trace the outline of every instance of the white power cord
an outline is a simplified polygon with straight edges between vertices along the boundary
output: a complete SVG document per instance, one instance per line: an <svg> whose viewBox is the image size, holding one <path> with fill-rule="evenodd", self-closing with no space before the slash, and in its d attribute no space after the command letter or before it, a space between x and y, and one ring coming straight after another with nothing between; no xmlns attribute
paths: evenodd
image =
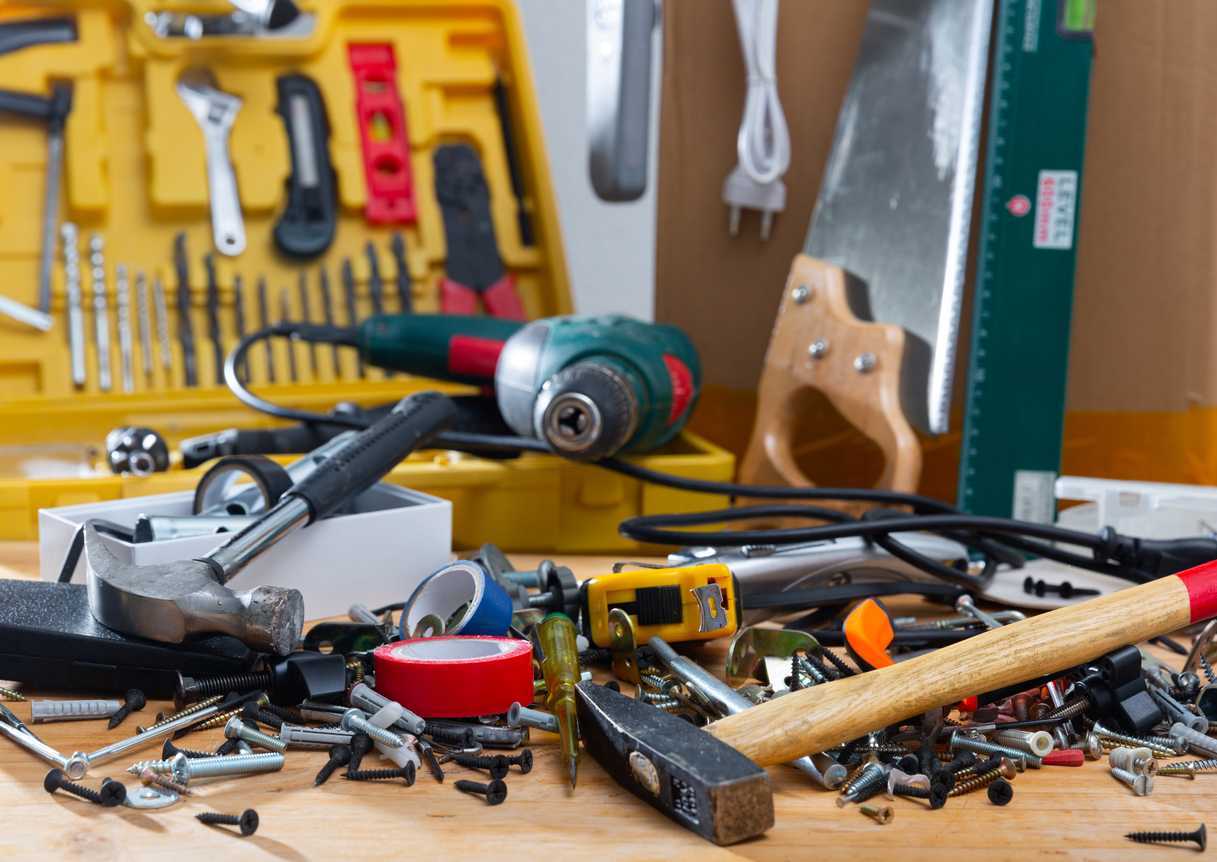
<svg viewBox="0 0 1217 862"><path fill-rule="evenodd" d="M747 74L748 87L743 116L737 139L738 164L724 182L723 199L731 208L730 232L734 237L738 232L741 208L755 209L762 212L761 238L767 241L774 213L784 210L786 190L782 180L790 162L790 139L777 88L775 55L779 0L732 0Z"/></svg>

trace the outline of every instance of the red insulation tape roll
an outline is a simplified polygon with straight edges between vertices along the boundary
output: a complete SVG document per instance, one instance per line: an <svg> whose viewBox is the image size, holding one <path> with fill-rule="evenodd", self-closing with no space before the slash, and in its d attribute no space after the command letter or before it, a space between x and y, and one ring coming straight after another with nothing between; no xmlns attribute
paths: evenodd
<svg viewBox="0 0 1217 862"><path fill-rule="evenodd" d="M534 698L531 643L519 639L475 636L442 636L399 641L375 649L375 690L424 718L459 718L505 713L513 703L530 704Z"/></svg>

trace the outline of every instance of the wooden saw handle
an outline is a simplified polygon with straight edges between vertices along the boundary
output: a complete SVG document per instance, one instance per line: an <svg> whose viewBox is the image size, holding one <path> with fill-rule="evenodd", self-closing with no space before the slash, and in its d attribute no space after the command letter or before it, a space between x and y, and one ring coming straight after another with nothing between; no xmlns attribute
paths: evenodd
<svg viewBox="0 0 1217 862"><path fill-rule="evenodd" d="M813 484L795 464L791 441L810 390L820 390L844 418L879 445L885 456L885 469L876 487L903 492L915 493L921 470L921 450L915 434L904 415L900 404L900 382L906 333L897 325L860 321L850 309L846 294L846 275L842 269L800 253L792 264L759 384L757 417L746 454L740 466L739 481L746 484L807 487ZM815 356L811 346L818 343Z"/></svg>
<svg viewBox="0 0 1217 862"><path fill-rule="evenodd" d="M1097 658L1117 648L1160 636L1217 615L1217 564L1213 563L1011 624L908 661L789 694L713 723L707 730L763 766L782 763L820 752L881 728L984 691L990 691L1063 670Z"/></svg>

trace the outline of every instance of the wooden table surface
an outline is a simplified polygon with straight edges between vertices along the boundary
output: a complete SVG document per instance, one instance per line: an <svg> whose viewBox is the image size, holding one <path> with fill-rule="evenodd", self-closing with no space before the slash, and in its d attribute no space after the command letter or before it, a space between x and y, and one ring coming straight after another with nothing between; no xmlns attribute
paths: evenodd
<svg viewBox="0 0 1217 862"><path fill-rule="evenodd" d="M916 860L1082 859L1187 858L1195 845L1144 846L1123 839L1124 832L1136 829L1193 830L1217 804L1217 773L1190 780L1159 776L1153 794L1142 799L1110 776L1106 762L1026 771L1013 781L1015 796L1006 808L992 806L983 792L953 799L937 812L914 800L895 800L895 821L883 827L850 807L843 811L834 804L838 794L811 786L804 775L787 767L771 767L777 824L761 837L722 849L684 830L615 784L589 756L581 761L577 789L572 792L551 734L533 731L534 770L526 777L512 769L506 803L493 807L452 788L454 778L485 779L449 763L443 785L423 767L413 788L400 783L352 783L336 777L317 789L312 780L326 758L325 752L289 750L285 769L269 775L199 784L196 794L164 810L105 809L61 793L49 796L41 787L48 765L6 739L0 740L0 808L4 813L0 850L1 858L158 859L224 858L238 853L240 859L537 859L560 862L581 858L625 862L648 859ZM35 731L59 751L91 750L129 735L140 721L130 719L112 733L99 721L40 724ZM37 577L37 545L0 541L0 577ZM199 811L238 813L252 806L262 821L256 834L244 839L234 830L204 826L192 818ZM98 766L82 782L95 788L106 774L137 786L124 769L133 761L160 755L158 744ZM581 578L608 571L612 558L558 558ZM223 740L221 730L192 734L184 744L212 750ZM889 603L898 614L930 615L933 609L916 600ZM691 651L720 674L725 648ZM22 688L35 699L82 696L75 692ZM138 719L171 710L171 704L151 701ZM518 568L534 567L540 557L512 555ZM15 713L28 722L29 704L9 703ZM1155 653L1178 667L1181 658L1155 649Z"/></svg>

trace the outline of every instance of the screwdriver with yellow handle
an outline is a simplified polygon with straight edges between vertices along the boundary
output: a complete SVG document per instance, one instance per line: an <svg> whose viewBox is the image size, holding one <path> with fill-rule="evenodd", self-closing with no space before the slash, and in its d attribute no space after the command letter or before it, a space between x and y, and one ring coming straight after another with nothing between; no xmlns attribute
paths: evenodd
<svg viewBox="0 0 1217 862"><path fill-rule="evenodd" d="M1117 648L1142 642L1217 616L1217 561L1176 574L1014 623L908 661L799 691L714 722L707 730L761 765L771 765L824 751L865 734L984 691L994 690L1067 669L1097 658Z"/></svg>
<svg viewBox="0 0 1217 862"><path fill-rule="evenodd" d="M569 617L560 613L549 613L538 626L538 638L542 653L541 670L547 688L546 707L558 720L563 760L567 764L573 789L576 783L577 767L580 757L579 741L576 713L575 686L581 679L575 625Z"/></svg>

